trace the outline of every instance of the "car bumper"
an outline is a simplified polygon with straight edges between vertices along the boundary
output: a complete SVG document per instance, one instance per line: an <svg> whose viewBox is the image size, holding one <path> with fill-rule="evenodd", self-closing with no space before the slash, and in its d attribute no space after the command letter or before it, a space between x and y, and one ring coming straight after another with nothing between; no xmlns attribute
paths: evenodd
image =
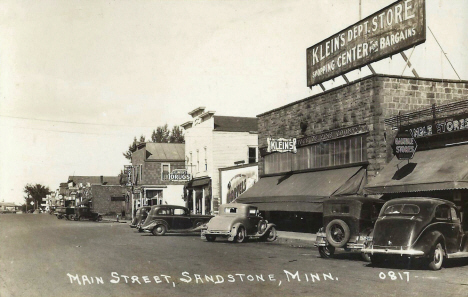
<svg viewBox="0 0 468 297"><path fill-rule="evenodd" d="M236 235L232 235L231 232L227 231L215 230L202 230L201 233L201 237L202 239L206 239L206 235L210 235L218 237L226 237L233 240L235 236Z"/></svg>
<svg viewBox="0 0 468 297"><path fill-rule="evenodd" d="M380 248L375 248L371 247L370 248L366 248L362 249L362 252L371 254L386 254L391 255L412 256L423 256L424 252L419 250L411 249L405 249L401 248L401 249Z"/></svg>

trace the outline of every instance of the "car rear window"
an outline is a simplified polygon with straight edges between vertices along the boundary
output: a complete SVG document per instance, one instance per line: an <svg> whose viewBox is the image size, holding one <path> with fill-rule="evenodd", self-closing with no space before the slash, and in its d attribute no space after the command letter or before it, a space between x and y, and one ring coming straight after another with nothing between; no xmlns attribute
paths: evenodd
<svg viewBox="0 0 468 297"><path fill-rule="evenodd" d="M331 212L335 214L335 213L344 214L348 214L350 213L350 209L348 204L343 204L333 203L335 204L331 204Z"/></svg>
<svg viewBox="0 0 468 297"><path fill-rule="evenodd" d="M233 207L226 207L224 210L224 212L228 214L232 214L237 213L237 208Z"/></svg>
<svg viewBox="0 0 468 297"><path fill-rule="evenodd" d="M386 208L384 212L385 215L402 215L400 214L407 215L414 215L419 214L420 210L420 209L417 205L411 204L394 204L396 205L391 205Z"/></svg>

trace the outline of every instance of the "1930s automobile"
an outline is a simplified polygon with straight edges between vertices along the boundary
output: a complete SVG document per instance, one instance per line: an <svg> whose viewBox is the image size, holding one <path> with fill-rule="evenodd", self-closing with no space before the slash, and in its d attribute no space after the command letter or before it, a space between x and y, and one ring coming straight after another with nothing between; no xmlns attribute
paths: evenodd
<svg viewBox="0 0 468 297"><path fill-rule="evenodd" d="M372 232L375 220L377 219L379 212L385 202L378 199L360 196L349 196L345 197L333 197L323 202L323 226L318 232L316 236L316 241L314 245L318 247L321 257L325 258L329 258L333 256L336 248L343 248L347 251L360 251L364 246L366 238ZM363 254L363 260L370 261L369 255Z"/></svg>
<svg viewBox="0 0 468 297"><path fill-rule="evenodd" d="M455 258L468 257L468 233L463 230L461 223L460 214L454 203L445 200L434 198L418 198L401 198L388 201L383 207L375 224L373 237L369 238L369 246L362 251L370 253L373 264L379 264L383 261L394 257L403 258L421 258L427 261L428 267L433 270L441 269L444 258Z"/></svg>
<svg viewBox="0 0 468 297"><path fill-rule="evenodd" d="M85 219L95 221L102 221L102 216L98 213L94 211L89 207L85 206L81 206L81 207L74 207L75 213L72 217L75 221L81 220Z"/></svg>
<svg viewBox="0 0 468 297"><path fill-rule="evenodd" d="M136 228L139 230L138 231L142 232L141 225L143 225L151 209L151 206L144 206L139 208L138 208L134 217L130 225L131 228Z"/></svg>
<svg viewBox="0 0 468 297"><path fill-rule="evenodd" d="M202 239L206 239L208 241L214 241L218 237L227 237L229 241L242 242L247 238L259 238L270 242L276 240L276 231L275 224L270 223L262 218L259 214L258 208L252 205L235 203L221 205L219 208L219 214L211 219L204 227L201 233Z"/></svg>
<svg viewBox="0 0 468 297"><path fill-rule="evenodd" d="M156 205L151 207L151 209L145 221L141 226L142 231L146 232L150 232L154 235L161 236L169 232L188 232L199 231L202 225L210 220L214 216L208 215L198 215L190 214L189 208L173 205Z"/></svg>

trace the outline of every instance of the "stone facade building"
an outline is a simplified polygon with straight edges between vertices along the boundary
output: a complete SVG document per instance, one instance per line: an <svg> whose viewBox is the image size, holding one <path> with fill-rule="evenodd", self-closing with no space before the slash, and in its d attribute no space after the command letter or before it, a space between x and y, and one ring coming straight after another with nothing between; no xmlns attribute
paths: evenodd
<svg viewBox="0 0 468 297"><path fill-rule="evenodd" d="M313 232L321 225L321 202L332 195L342 195L363 194L365 185L371 181L384 169L392 158L391 145L398 130L386 125L385 120L400 114L462 100L468 98L468 82L393 76L387 75L372 75L347 84L258 115L258 127L260 152L259 165L260 182L238 198L238 202L255 203L277 223L283 222L284 229L296 229ZM269 138L297 139L297 153L266 152Z"/></svg>

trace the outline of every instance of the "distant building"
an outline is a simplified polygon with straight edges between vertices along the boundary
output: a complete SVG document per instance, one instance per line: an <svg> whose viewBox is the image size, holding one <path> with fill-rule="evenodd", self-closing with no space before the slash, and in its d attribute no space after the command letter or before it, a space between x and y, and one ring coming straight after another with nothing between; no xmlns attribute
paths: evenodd
<svg viewBox="0 0 468 297"><path fill-rule="evenodd" d="M129 201L125 199L125 189L120 184L120 176L70 176L68 180L68 189L67 189L69 200L68 206L78 206L85 205L91 207L94 211L105 214L126 213L130 211L131 207Z"/></svg>
<svg viewBox="0 0 468 297"><path fill-rule="evenodd" d="M185 162L188 171L192 176L192 180L186 183L186 189L185 193L187 205L194 213L208 214L217 211L220 200L220 186L219 169L235 165L256 163L258 156L258 136L257 119L248 117L222 116L215 115L215 111L205 111L205 107L199 107L188 113L193 119L181 125L185 130Z"/></svg>

